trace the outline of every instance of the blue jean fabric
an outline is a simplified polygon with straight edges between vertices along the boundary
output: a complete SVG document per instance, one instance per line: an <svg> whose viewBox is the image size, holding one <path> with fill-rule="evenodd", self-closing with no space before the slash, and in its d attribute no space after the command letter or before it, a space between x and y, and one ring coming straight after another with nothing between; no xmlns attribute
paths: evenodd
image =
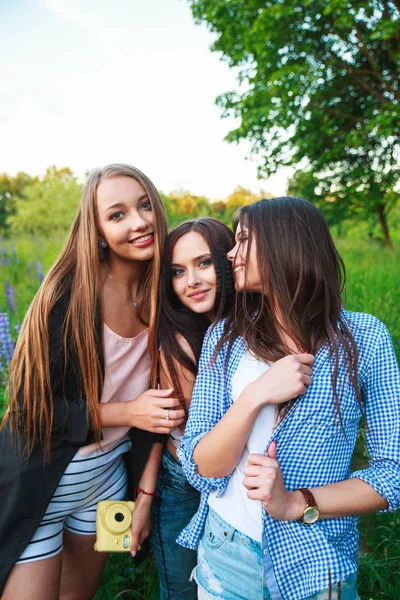
<svg viewBox="0 0 400 600"><path fill-rule="evenodd" d="M271 600L263 575L262 554L261 544L238 531L228 524L214 511L210 508L205 527L198 549L198 564L195 571L195 578L199 586L199 600ZM340 583L340 593L337 585L332 586L331 594L326 590L300 600L359 600L356 589L357 575L355 572Z"/></svg>
<svg viewBox="0 0 400 600"><path fill-rule="evenodd" d="M154 499L152 507L152 523L151 540L160 579L160 600L197 600L197 583L189 578L197 562L197 551L185 548L176 543L176 539L198 509L201 494L188 483L180 464L165 447L163 454L157 484L158 497Z"/></svg>

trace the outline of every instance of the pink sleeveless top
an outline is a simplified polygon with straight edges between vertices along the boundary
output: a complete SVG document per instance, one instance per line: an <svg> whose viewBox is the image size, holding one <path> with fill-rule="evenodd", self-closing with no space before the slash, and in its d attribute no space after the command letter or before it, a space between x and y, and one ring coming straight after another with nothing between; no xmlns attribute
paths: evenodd
<svg viewBox="0 0 400 600"><path fill-rule="evenodd" d="M104 323L104 354L105 372L104 385L100 403L113 402L122 402L132 400L149 388L151 363L148 348L148 330L146 329L134 338L123 338L111 330L108 326ZM100 446L103 451L113 449L121 439L126 437L129 427L120 427L103 428L103 439ZM80 456L87 456L96 450L96 445L92 444L79 449Z"/></svg>

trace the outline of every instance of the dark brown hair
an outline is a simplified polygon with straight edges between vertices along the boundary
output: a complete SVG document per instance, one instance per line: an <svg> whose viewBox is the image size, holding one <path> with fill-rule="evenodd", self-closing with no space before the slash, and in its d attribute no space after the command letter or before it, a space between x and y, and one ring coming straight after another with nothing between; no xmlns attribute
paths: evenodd
<svg viewBox="0 0 400 600"><path fill-rule="evenodd" d="M362 411L361 395L357 381L358 354L356 344L342 313L342 293L345 282L345 266L334 244L327 225L320 211L311 203L303 199L294 197L279 197L254 203L240 209L234 223L235 232L238 224L248 230L248 243L245 270L245 282L249 268L251 244L256 244L256 253L261 282L261 293L245 292L238 295L234 313L226 321L223 335L217 347L217 352L228 340L230 348L238 335L242 336L251 353L261 360L270 362L278 360L291 352L284 340L285 335L292 339L299 350L314 354L326 343L330 355L333 392L337 412L342 425L338 387L339 364L343 368L355 391L360 409ZM279 417L283 418L292 402L278 408Z"/></svg>
<svg viewBox="0 0 400 600"><path fill-rule="evenodd" d="M157 347L162 349L175 391L184 405L184 400L173 358L196 376L197 365L205 332L210 325L209 319L203 314L197 314L185 307L176 296L172 286L172 272L171 267L174 247L177 241L183 236L190 232L198 232L208 244L217 279L217 292L214 308L215 322L226 316L232 308L234 292L232 269L226 255L229 250L234 246L234 237L232 231L225 225L210 216L185 222L176 227L167 237L161 266L159 286L159 306L157 316L156 333ZM179 335L183 336L188 343L193 353L196 362L185 352L177 341Z"/></svg>

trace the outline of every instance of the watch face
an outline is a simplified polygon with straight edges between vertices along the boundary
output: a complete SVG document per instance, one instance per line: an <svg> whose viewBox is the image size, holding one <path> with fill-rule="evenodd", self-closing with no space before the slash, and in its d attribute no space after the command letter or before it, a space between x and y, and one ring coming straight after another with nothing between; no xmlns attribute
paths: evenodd
<svg viewBox="0 0 400 600"><path fill-rule="evenodd" d="M313 507L307 507L303 514L303 523L307 524L311 524L315 523L318 519L320 514L319 509L315 506L311 506Z"/></svg>

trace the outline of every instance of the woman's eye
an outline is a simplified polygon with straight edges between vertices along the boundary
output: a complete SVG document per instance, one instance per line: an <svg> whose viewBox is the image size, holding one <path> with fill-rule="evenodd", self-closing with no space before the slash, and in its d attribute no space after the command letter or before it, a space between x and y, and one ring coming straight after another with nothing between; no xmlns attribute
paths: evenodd
<svg viewBox="0 0 400 600"><path fill-rule="evenodd" d="M185 269L177 268L172 270L172 277L177 277L183 274L184 270Z"/></svg>
<svg viewBox="0 0 400 600"><path fill-rule="evenodd" d="M200 260L199 266L202 267L207 267L211 265L212 264L212 260L210 259L205 259L201 261Z"/></svg>
<svg viewBox="0 0 400 600"><path fill-rule="evenodd" d="M143 203L141 208L143 209L141 210L152 210L152 208L151 204L149 200L148 200Z"/></svg>
<svg viewBox="0 0 400 600"><path fill-rule="evenodd" d="M123 213L121 210L110 215L110 220L116 220L120 219L123 215Z"/></svg>

